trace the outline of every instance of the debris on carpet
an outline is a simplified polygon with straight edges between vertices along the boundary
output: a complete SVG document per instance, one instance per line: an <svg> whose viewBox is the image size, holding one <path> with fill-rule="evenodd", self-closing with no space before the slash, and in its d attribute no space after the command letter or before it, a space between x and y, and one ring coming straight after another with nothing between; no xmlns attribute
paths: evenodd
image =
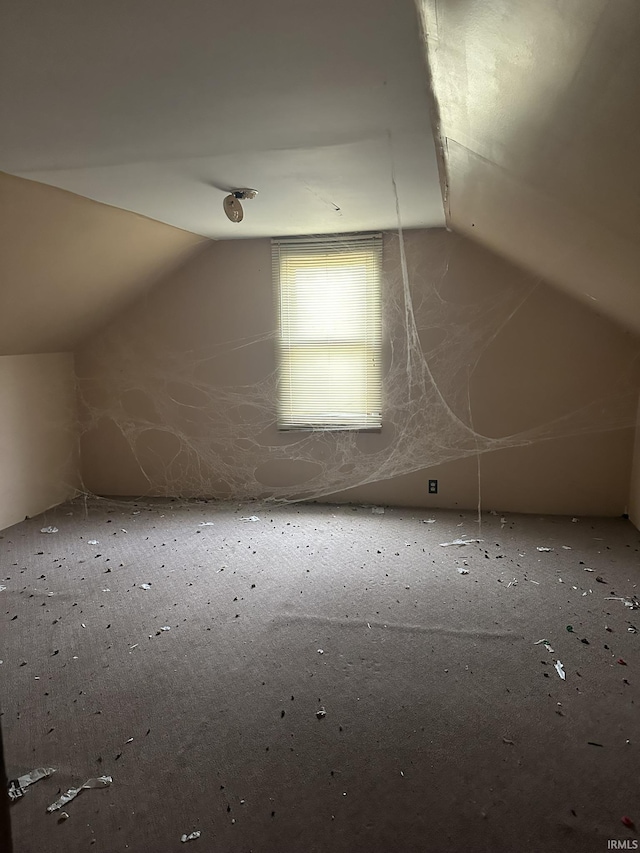
<svg viewBox="0 0 640 853"><path fill-rule="evenodd" d="M89 779L81 786L77 788L73 788L69 789L63 794L53 803L46 808L48 813L58 810L74 799L80 794L82 790L108 787L113 781L112 776L105 776Z"/></svg>
<svg viewBox="0 0 640 853"><path fill-rule="evenodd" d="M9 798L12 802L24 796L26 789L31 785L40 780L49 776L55 772L55 768L51 768L39 767L15 779L8 782L8 790Z"/></svg>

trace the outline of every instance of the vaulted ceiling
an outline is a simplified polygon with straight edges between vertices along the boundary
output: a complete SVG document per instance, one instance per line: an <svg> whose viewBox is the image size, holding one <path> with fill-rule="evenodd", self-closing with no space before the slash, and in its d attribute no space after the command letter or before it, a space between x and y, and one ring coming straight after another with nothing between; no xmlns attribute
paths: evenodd
<svg viewBox="0 0 640 853"><path fill-rule="evenodd" d="M0 173L0 355L66 351L72 350L117 314L122 307L188 258L206 240L193 234L44 185Z"/></svg>
<svg viewBox="0 0 640 853"><path fill-rule="evenodd" d="M12 174L0 174L0 353L71 349L142 290L197 251L202 237L227 238L394 228L397 224L395 180L402 224L411 227L447 226L476 240L640 333L640 4L635 0L418 0L327 0L284 0L223 3L218 0L122 0L90 6L77 0L11 2L0 29L0 169ZM228 189L253 185L261 194L246 205L243 224L228 223L220 205Z"/></svg>
<svg viewBox="0 0 640 853"><path fill-rule="evenodd" d="M0 38L0 170L36 180L209 237L232 238L396 228L397 216L392 176L396 179L403 225L407 227L443 225L444 217L428 104L424 60L413 0L240 0L236 3L216 0L110 0L106 2L10 0ZM257 188L260 195L246 206L242 225L227 221L221 203L230 188Z"/></svg>
<svg viewBox="0 0 640 853"><path fill-rule="evenodd" d="M419 0L436 108L438 145L442 156L446 215L450 227L480 241L640 333L640 3L630 0Z"/></svg>

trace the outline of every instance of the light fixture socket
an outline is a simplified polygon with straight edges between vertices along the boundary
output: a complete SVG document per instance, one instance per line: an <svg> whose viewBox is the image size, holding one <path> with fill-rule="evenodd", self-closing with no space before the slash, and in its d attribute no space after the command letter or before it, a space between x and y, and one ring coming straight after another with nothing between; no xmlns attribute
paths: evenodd
<svg viewBox="0 0 640 853"><path fill-rule="evenodd" d="M258 192L257 190L249 188L240 188L232 191L232 195L237 199L247 200L249 199L253 199L257 196Z"/></svg>

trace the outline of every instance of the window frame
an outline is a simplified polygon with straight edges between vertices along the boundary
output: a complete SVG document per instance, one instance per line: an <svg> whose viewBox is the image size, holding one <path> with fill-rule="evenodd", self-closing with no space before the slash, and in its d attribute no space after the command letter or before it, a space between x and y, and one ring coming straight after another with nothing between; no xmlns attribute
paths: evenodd
<svg viewBox="0 0 640 853"><path fill-rule="evenodd" d="M383 240L381 232L370 233L327 235L315 237L272 238L272 273L277 311L277 430L283 432L323 432L380 433L382 429L383 378L382 371L383 341L382 292L382 256ZM343 247L346 257L358 249L371 248L371 257L367 263L373 263L375 280L375 302L373 309L376 319L376 333L372 336L364 335L361 339L353 338L354 346L360 339L360 345L365 348L376 347L377 393L378 408L363 414L362 419L371 419L371 423L358 422L350 423L329 422L319 419L317 423L299 422L283 416L281 385L287 356L295 347L283 345L283 309L282 264L283 250L292 254L297 250L312 256L316 248L320 254L326 247L328 255L336 256ZM338 348L341 344L328 342L325 349ZM365 288L365 299L370 300L367 281ZM366 301L365 310L372 311L372 304ZM365 376L369 381L371 374L366 371ZM315 347L323 347L318 340ZM349 345L342 341L343 347ZM365 366L365 371L371 370Z"/></svg>

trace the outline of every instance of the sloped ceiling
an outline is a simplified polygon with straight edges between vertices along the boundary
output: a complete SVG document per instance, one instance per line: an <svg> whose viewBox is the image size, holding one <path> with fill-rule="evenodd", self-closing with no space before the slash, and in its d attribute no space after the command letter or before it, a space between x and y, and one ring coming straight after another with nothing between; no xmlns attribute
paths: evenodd
<svg viewBox="0 0 640 853"><path fill-rule="evenodd" d="M205 240L190 233L41 184L0 173L0 355L66 351L71 350L116 314L120 308L165 273L182 263Z"/></svg>
<svg viewBox="0 0 640 853"><path fill-rule="evenodd" d="M398 224L392 176L395 172L403 224L408 227L443 226L444 220L415 0L154 0L111 0L101 3L61 0L49 3L13 0L5 11L0 36L0 170L37 180L207 236L221 239L393 228ZM226 220L221 202L231 188L257 188L259 196L247 205L241 226Z"/></svg>
<svg viewBox="0 0 640 853"><path fill-rule="evenodd" d="M418 0L423 17L444 168L445 210L449 226L473 238L554 283L640 333L640 2L631 0Z"/></svg>

